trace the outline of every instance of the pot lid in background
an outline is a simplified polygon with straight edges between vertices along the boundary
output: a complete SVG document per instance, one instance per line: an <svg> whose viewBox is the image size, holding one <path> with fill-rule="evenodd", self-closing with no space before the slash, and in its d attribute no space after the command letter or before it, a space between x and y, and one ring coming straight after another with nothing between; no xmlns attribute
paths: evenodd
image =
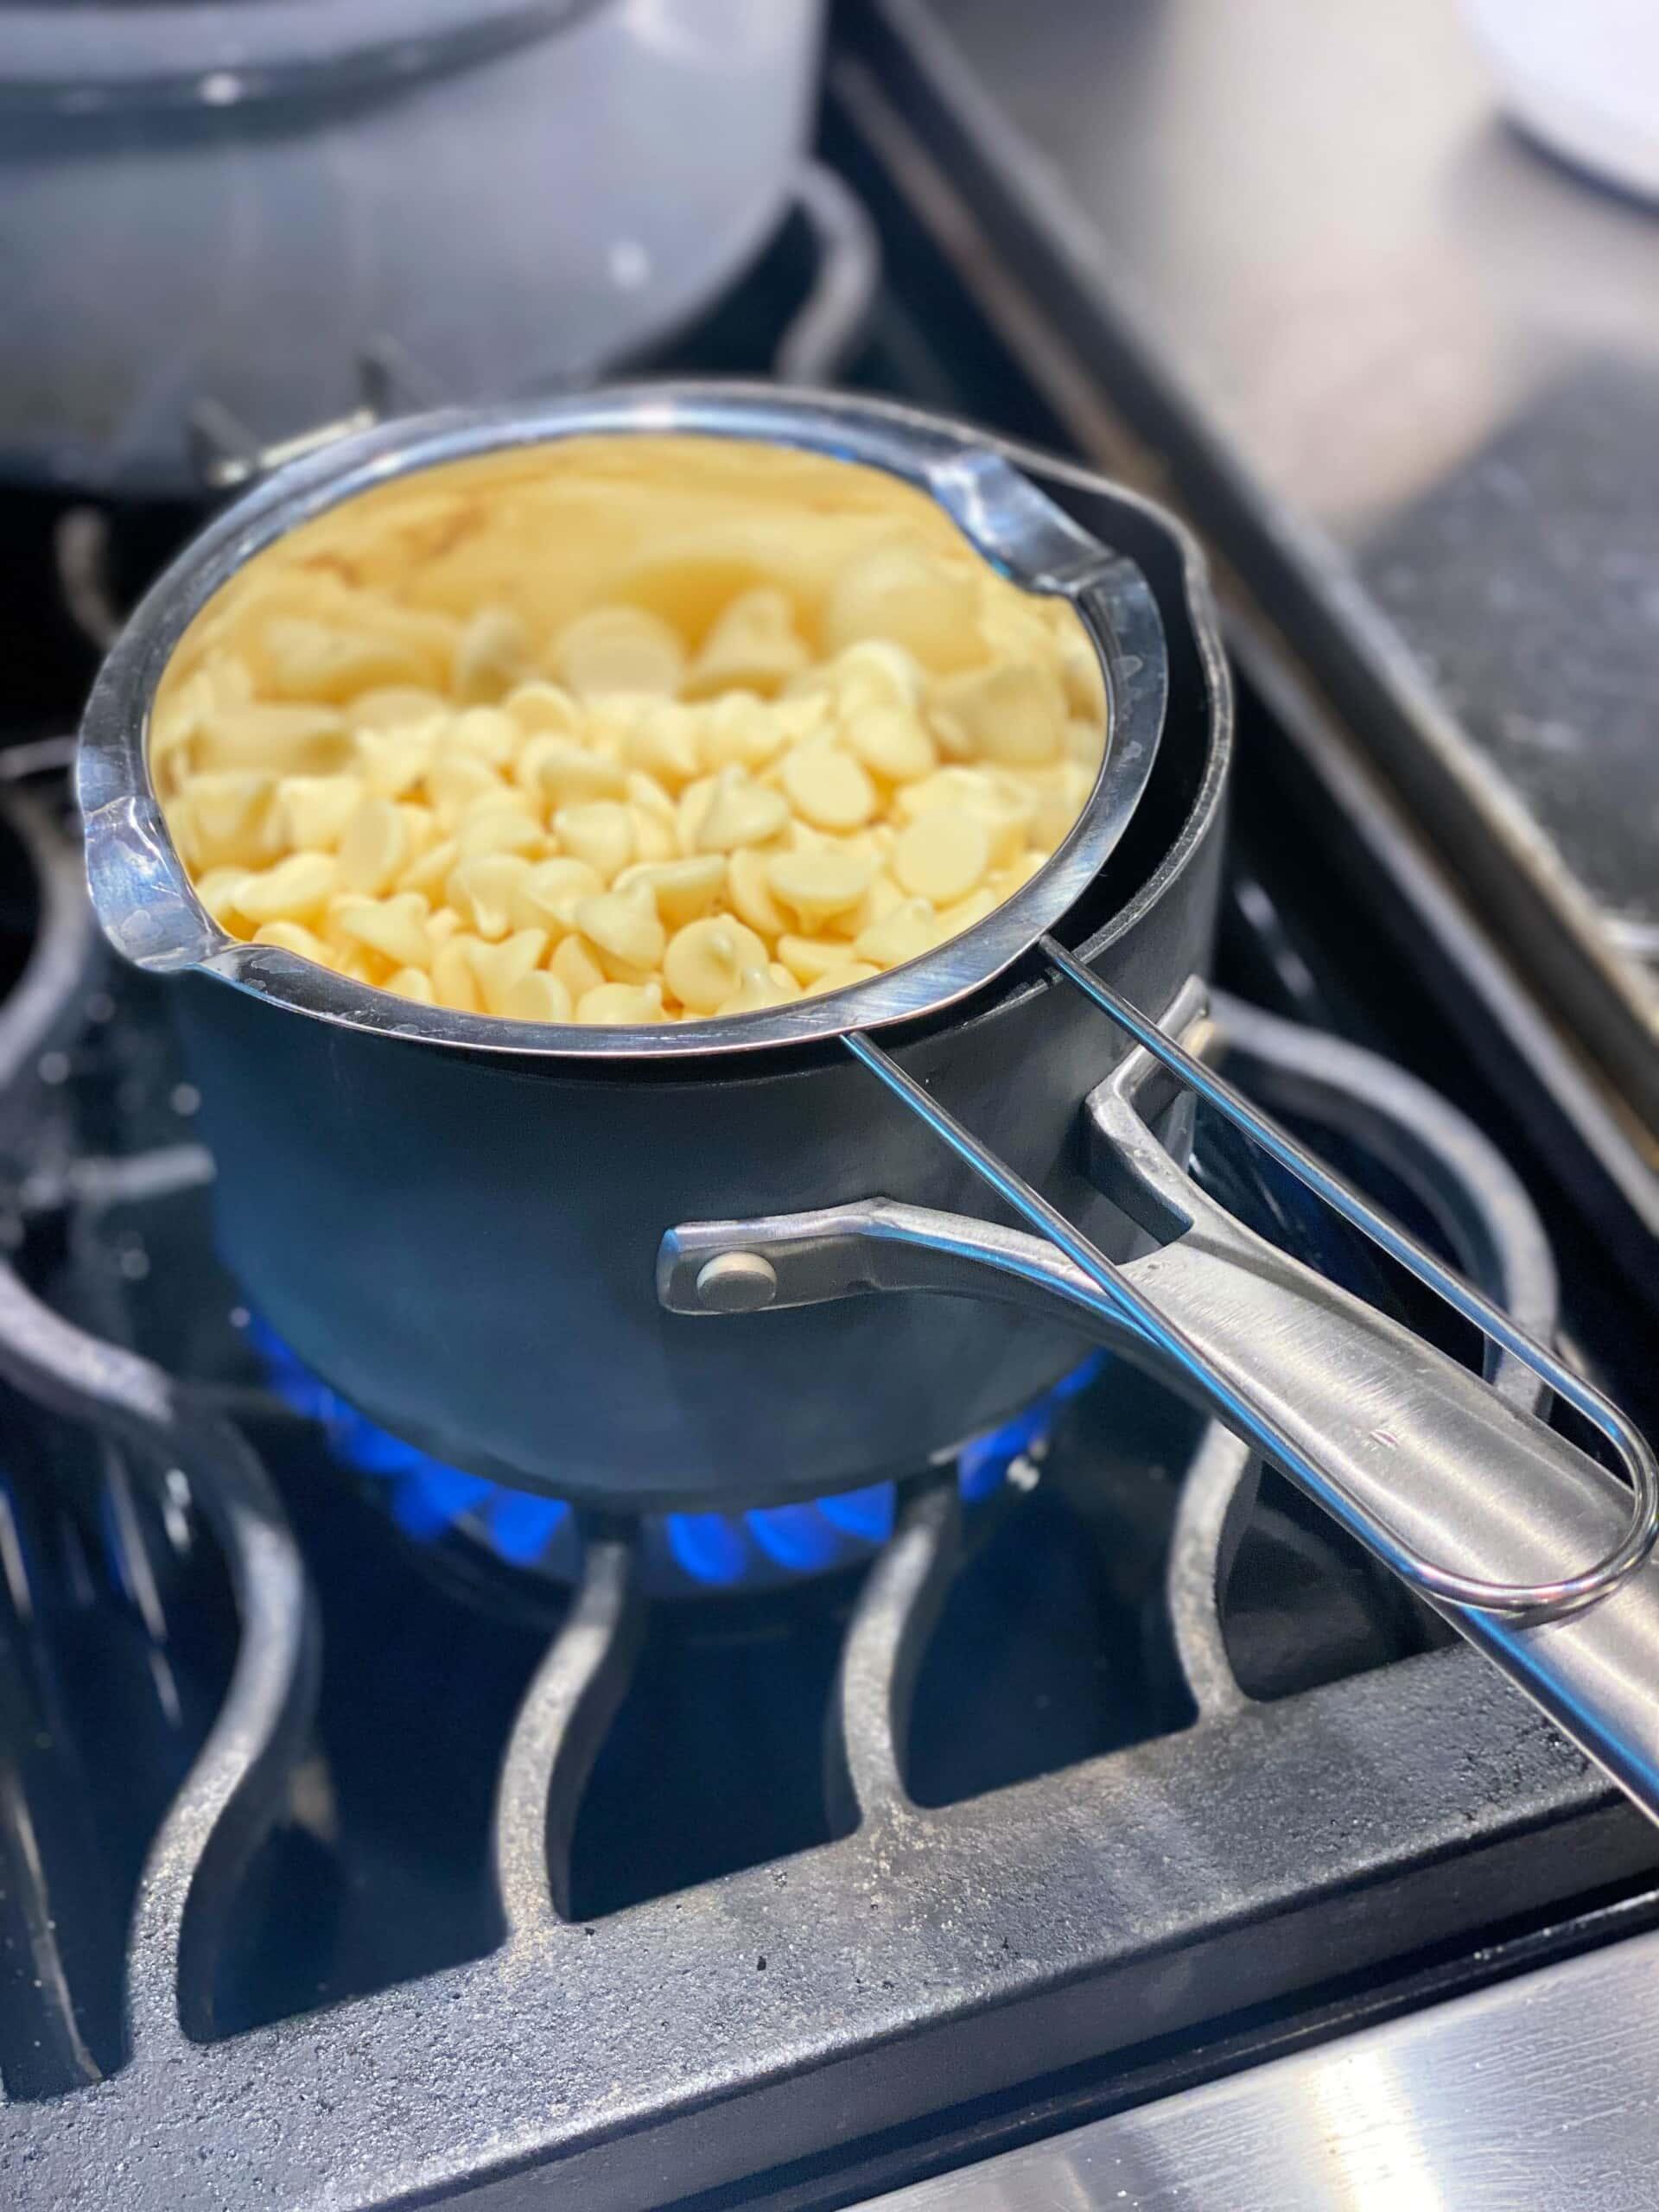
<svg viewBox="0 0 1659 2212"><path fill-rule="evenodd" d="M42 107L66 114L104 112L118 106L231 106L249 99L341 91L417 77L546 35L612 0L0 0L0 107Z"/></svg>
<svg viewBox="0 0 1659 2212"><path fill-rule="evenodd" d="M253 446L281 445L359 408L365 359L412 364L404 404L505 398L590 381L656 346L709 305L782 222L810 119L823 0L92 0L86 5L0 1L0 264L7 271L8 342L0 355L0 478L105 496L200 496L191 421L205 406L243 427Z"/></svg>

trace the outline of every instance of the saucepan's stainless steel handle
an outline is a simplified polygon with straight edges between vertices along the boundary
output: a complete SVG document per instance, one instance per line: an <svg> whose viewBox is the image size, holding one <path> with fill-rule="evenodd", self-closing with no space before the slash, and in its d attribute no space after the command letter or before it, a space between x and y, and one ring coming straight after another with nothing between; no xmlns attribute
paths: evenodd
<svg viewBox="0 0 1659 2212"><path fill-rule="evenodd" d="M1044 1238L979 1219L878 1198L793 1214L681 1225L664 1236L657 1264L658 1299L666 1310L690 1315L796 1309L872 1294L926 1291L999 1300L1127 1353L1150 1351L1144 1338L1126 1319L1115 1302Z"/></svg>
<svg viewBox="0 0 1659 2212"><path fill-rule="evenodd" d="M1135 1097L1146 1069L1128 1065L1091 1096L1086 1109L1096 1180L1159 1241L1138 1259L1115 1264L977 1143L869 1039L858 1040L858 1054L1041 1232L1034 1236L880 1200L815 1214L680 1228L664 1243L658 1287L665 1306L686 1313L804 1304L874 1291L925 1288L1003 1298L1074 1324L1165 1372L1289 1474L1516 1681L1653 1817L1659 1820L1659 1567L1650 1563L1658 1473L1647 1445L1606 1402L1451 1276L1456 1303L1605 1427L1630 1468L1632 1488L1422 1339L1261 1240L1199 1191L1153 1136ZM1294 1172L1331 1180L1338 1203L1438 1287L1446 1271L1141 1016L1123 1009L1155 1039L1154 1057L1294 1157Z"/></svg>
<svg viewBox="0 0 1659 2212"><path fill-rule="evenodd" d="M1437 1562L1404 1532L1376 1524L1364 1499L1344 1493L1341 1459L1324 1446L1311 1458L1304 1446L1308 1431L1285 1423L1278 1387L1258 1387L1253 1369L1216 1358L1171 1306L1096 1249L1065 1216L981 1141L867 1034L844 1037L845 1046L1009 1207L1060 1249L1117 1307L1128 1324L1190 1382L1219 1417L1317 1495L1407 1580L1432 1599L1536 1622L1604 1597L1649 1557L1659 1533L1659 1463L1644 1439L1607 1398L1532 1338L1157 1026L1115 993L1049 937L1041 946L1059 974L1127 1030L1163 1071L1198 1092L1318 1195L1573 1406L1609 1440L1631 1479L1630 1503L1621 1535L1593 1558L1526 1582ZM1186 1184L1132 1106L1125 1102L1096 1154L1097 1177L1129 1217L1167 1244L1190 1233L1196 1221ZM1463 1372L1407 1332L1414 1362L1438 1361L1449 1376ZM1559 1456L1586 1457L1537 1424ZM1090 1103L1098 1123L1112 1090L1109 1084ZM1409 1362L1397 1377L1402 1392L1419 1387ZM1477 1381L1471 1405L1484 1405L1490 1392ZM1315 1348L1310 1337L1301 1355L1311 1361Z"/></svg>

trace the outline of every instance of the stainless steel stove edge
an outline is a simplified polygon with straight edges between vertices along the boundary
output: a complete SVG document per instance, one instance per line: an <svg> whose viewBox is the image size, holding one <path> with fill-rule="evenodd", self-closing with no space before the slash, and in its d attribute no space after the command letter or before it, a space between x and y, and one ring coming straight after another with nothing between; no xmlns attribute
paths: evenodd
<svg viewBox="0 0 1659 2212"><path fill-rule="evenodd" d="M1348 2204L1452 2212L1521 2212L1521 2209L1595 2205L1602 2212L1646 2212L1659 2171L1659 1931L1649 1932L1230 2077L867 2202L866 2212L1007 2212L1060 2205L1077 2212L1168 2212L1196 2205L1227 2206L1229 2212L1300 2212Z"/></svg>

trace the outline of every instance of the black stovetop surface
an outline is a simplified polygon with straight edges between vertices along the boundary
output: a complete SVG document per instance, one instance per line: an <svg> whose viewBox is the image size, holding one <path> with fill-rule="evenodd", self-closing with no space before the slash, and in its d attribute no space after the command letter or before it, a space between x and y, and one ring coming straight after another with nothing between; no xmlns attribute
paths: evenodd
<svg viewBox="0 0 1659 2212"><path fill-rule="evenodd" d="M341 1411L308 1420L214 1253L194 1100L156 987L93 960L7 1108L0 1229L22 1279L79 1327L186 1378L198 1412L235 1423L270 1474L248 1479L220 1432L117 1436L8 1389L0 1488L0 2168L8 2203L168 2203L435 2201L488 2180L508 2204L554 2164L584 2204L839 2203L921 2171L1637 1924L1654 1903L1649 1835L1530 1709L1298 1498L1153 1386L1108 1363L963 1503L949 1473L901 1490L891 1541L844 1544L822 1573L802 1529L747 1532L755 1586L662 1587L637 1531L571 1526L541 1564L502 1556L486 1508L425 1522ZM1425 1077L1507 1147L1554 1246L1566 1338L1640 1420L1653 1420L1647 1317L1604 1263L1594 1234L1393 949L1381 919L1275 778L1272 721L1249 700L1218 977L1242 997ZM1052 440L1038 397L868 175L888 260L848 378ZM12 694L12 731L35 739L73 716L91 660L45 578L63 505L0 498L0 548L17 579L4 635L28 677ZM1246 1217L1385 1301L1404 1294L1208 1128L1202 1173ZM258 1639L292 1637L232 1748L276 1747L228 1820L192 1829L200 1756ZM801 281L786 245L732 302L693 365L748 367ZM1313 1117L1306 1133L1394 1209L1465 1261L1433 1192ZM113 518L111 582L128 592L189 518L161 511ZM322 1640L314 1719L300 1690L310 1660L293 1592L248 1533L257 1523L308 1582ZM36 921L20 847L0 914L0 974L20 972ZM35 834L51 836L61 795L35 787Z"/></svg>

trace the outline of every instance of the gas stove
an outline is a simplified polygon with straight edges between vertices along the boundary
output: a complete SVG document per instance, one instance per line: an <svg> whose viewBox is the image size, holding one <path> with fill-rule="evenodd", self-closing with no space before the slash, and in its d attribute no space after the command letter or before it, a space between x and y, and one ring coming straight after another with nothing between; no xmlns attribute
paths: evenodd
<svg viewBox="0 0 1659 2212"><path fill-rule="evenodd" d="M0 1351L9 1444L0 1471L0 2171L16 2205L535 2204L561 2187L585 2207L841 2205L1599 1944L1659 1921L1659 1842L1517 1693L1243 1446L1109 1355L944 1465L812 1506L608 1521L499 1489L389 1437L305 1370L216 1259L196 1094L156 986L106 962L88 924L54 734L74 717L86 651L187 517L33 502L13 541L52 617L31 625L31 708L7 763L0 1020ZM1348 865L1340 779L1311 774L1283 721L1252 696L1207 1058L1653 1426L1645 1313L1579 1195L1401 950L1398 868ZM1053 442L1064 430L845 113L833 113L815 235L785 237L676 366L761 367L817 368ZM1287 1181L1201 1119L1199 1179L1255 1226L1459 1351L1462 1340Z"/></svg>

